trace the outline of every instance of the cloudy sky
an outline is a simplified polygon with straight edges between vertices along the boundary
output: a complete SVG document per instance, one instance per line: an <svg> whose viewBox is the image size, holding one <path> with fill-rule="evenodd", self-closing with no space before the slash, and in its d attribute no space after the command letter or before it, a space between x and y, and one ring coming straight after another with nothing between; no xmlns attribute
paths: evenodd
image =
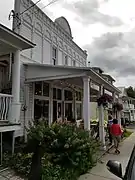
<svg viewBox="0 0 135 180"><path fill-rule="evenodd" d="M71 27L74 40L77 44L88 51L88 61L90 61L92 66L98 66L106 72L116 78L116 85L121 86L128 86L130 85L135 86L135 23L135 0L57 0L57 2L43 9L44 12L51 17L52 21L53 20L58 17L63 16L69 21ZM13 4L14 0L0 0L0 22L4 24L9 27L11 27L11 23L8 19L8 15L11 9L13 9ZM38 6L42 8L43 7L48 4L51 0L42 0ZM38 0L32 0L35 2Z"/></svg>

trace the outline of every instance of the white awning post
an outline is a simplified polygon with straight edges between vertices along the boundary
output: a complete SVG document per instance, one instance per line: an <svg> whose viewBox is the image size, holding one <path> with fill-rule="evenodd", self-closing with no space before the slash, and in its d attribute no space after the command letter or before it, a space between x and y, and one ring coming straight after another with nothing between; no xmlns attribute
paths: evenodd
<svg viewBox="0 0 135 180"><path fill-rule="evenodd" d="M99 135L100 141L102 144L102 149L105 150L106 150L105 140L105 136L104 123L104 109L103 105L100 105L99 108ZM100 87L99 93L101 97L103 94L104 88L102 84Z"/></svg>
<svg viewBox="0 0 135 180"><path fill-rule="evenodd" d="M83 80L83 113L84 125L84 129L89 130L90 130L90 78L88 77L84 77Z"/></svg>

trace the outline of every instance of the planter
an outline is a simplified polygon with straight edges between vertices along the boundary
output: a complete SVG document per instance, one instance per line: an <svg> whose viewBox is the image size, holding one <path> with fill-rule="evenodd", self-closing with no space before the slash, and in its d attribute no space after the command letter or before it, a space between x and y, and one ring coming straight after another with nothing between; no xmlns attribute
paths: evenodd
<svg viewBox="0 0 135 180"><path fill-rule="evenodd" d="M106 94L103 95L97 99L98 106L102 106L101 105L104 107L108 107L108 103L112 103L112 97L110 95Z"/></svg>

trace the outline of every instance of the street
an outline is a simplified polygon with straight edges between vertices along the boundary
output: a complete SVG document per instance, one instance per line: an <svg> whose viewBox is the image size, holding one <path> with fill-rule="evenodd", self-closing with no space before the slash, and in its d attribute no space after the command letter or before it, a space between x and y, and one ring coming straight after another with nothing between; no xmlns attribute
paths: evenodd
<svg viewBox="0 0 135 180"><path fill-rule="evenodd" d="M111 180L115 180L119 179L114 175L109 172L106 167L106 162L107 164L108 160L116 160L122 163L123 170L123 174L124 176L125 169L127 165L130 155L132 151L132 149L135 143L135 131L131 136L122 142L120 146L121 154L119 155L115 155L114 153L114 149L110 150L110 153L105 155L101 160L104 162L102 163L98 163L96 167L95 167L88 173L87 174L80 177L79 180L92 180L90 179L97 180L107 180L107 179Z"/></svg>

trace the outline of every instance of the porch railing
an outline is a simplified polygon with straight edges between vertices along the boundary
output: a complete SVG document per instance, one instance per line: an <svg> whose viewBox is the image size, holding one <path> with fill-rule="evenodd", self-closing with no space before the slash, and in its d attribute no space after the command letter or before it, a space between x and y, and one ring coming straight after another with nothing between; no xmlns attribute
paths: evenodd
<svg viewBox="0 0 135 180"><path fill-rule="evenodd" d="M11 95L5 94L1 94L0 92L0 121L7 121L8 119L9 112L12 100L13 96Z"/></svg>

